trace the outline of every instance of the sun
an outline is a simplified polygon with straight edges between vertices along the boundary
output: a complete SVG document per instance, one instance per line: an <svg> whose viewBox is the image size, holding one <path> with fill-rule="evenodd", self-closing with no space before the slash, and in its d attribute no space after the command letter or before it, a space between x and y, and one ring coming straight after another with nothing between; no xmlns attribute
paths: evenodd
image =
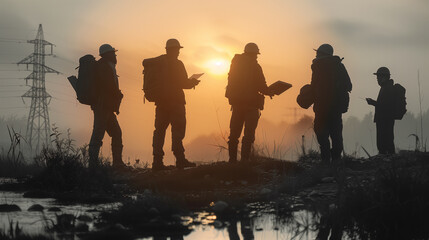
<svg viewBox="0 0 429 240"><path fill-rule="evenodd" d="M218 58L216 59L211 59L206 62L205 67L211 74L218 75L224 75L228 73L229 69L229 62L225 59Z"/></svg>

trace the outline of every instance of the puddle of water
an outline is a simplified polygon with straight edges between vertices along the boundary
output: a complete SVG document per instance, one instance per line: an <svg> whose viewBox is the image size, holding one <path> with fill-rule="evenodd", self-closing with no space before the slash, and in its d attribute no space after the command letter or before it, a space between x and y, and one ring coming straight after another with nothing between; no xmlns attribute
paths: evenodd
<svg viewBox="0 0 429 240"><path fill-rule="evenodd" d="M206 225L201 225L193 226L193 231L188 235L183 237L186 239L192 240L207 239L229 239L233 240L238 239L262 239L294 239L292 238L304 240L315 239L318 232L311 228L307 228L308 225L313 225L318 219L314 218L311 214L305 211L300 211L293 214L294 218L293 222L286 223L281 221L275 214L262 214L262 216L255 217L251 219L245 219L235 222L229 222L220 228L215 227L216 224Z"/></svg>
<svg viewBox="0 0 429 240"><path fill-rule="evenodd" d="M0 229L9 229L9 221L13 221L14 223L19 222L19 226L22 227L24 232L32 234L43 233L46 226L52 226L51 220L56 224L56 214L71 214L77 217L81 215L87 215L93 219L97 217L100 212L113 209L118 207L118 203L104 204L95 204L91 205L83 204L61 205L55 202L55 200L51 198L38 199L26 198L23 197L23 193L9 192L0 192L0 204L14 204L20 207L22 211L4 213L0 213ZM35 204L40 204L45 208L43 212L38 212L28 211L28 208ZM61 208L61 212L49 212L47 208L56 207ZM88 223L90 230L93 229L93 223Z"/></svg>
<svg viewBox="0 0 429 240"><path fill-rule="evenodd" d="M232 240L243 239L292 239L292 238L305 240L308 239L315 239L317 235L317 231L312 228L319 219L306 211L300 211L293 213L293 217L286 220L280 218L268 210L257 209L251 213L249 217L239 219L235 222L231 221L227 222L220 222L213 213L205 212L196 212L193 217L184 217L182 218L185 225L189 225L193 231L189 234L183 237L183 239L195 240L206 239L228 239ZM32 234L44 233L46 224L52 224L44 219L50 219L56 222L56 213L46 211L51 207L59 207L62 211L57 214L67 213L75 216L84 215L90 216L92 219L96 218L101 211L107 211L117 208L119 204L110 204L84 205L80 204L70 205L60 205L56 203L54 199L35 199L23 198L23 193L9 192L0 192L0 204L17 204L23 211L7 213L0 213L0 228L5 229L9 229L9 220L18 221L24 232ZM45 209L43 213L28 211L28 208L36 203L42 205ZM93 223L88 223L90 230L94 229ZM139 238L146 239L157 240L156 236L149 238ZM93 212L94 208L98 211Z"/></svg>

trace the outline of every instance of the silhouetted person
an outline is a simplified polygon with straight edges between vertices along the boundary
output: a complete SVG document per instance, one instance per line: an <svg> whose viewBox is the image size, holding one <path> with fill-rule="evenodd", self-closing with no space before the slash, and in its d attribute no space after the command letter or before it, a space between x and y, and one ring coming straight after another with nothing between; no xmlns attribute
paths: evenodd
<svg viewBox="0 0 429 240"><path fill-rule="evenodd" d="M352 83L345 67L342 63L342 59L333 55L333 49L331 45L327 44L322 44L316 51L316 57L313 61L312 66L312 75L311 86L314 93L314 104L313 109L315 113L314 126L314 130L320 147L322 162L326 164L341 159L341 154L343 150L342 123L342 113L347 112L349 100L348 92L352 91ZM332 150L331 145L329 138L332 140Z"/></svg>
<svg viewBox="0 0 429 240"><path fill-rule="evenodd" d="M394 107L395 95L394 84L392 79L390 79L390 70L386 67L381 67L373 74L377 76L377 81L380 86L381 87L376 101L370 98L365 99L369 105L375 106L375 110L374 121L376 123L376 127L377 147L380 154L395 154L394 135L394 125L395 121L394 114Z"/></svg>
<svg viewBox="0 0 429 240"><path fill-rule="evenodd" d="M90 168L99 164L98 158L100 149L106 131L112 139L111 143L113 163L113 168L120 169L126 167L122 160L122 152L123 148L122 141L122 132L115 114L119 114L119 108L123 95L119 88L119 83L115 68L117 63L115 48L108 44L102 44L99 49L99 54L101 57L97 63L96 79L97 97L95 103L91 105L94 115L94 121L93 130L89 145Z"/></svg>
<svg viewBox="0 0 429 240"><path fill-rule="evenodd" d="M330 210L325 209L320 212L321 216L318 225L318 230L319 230L317 235L316 240L341 240L343 235L343 231L344 225L343 227L344 220L341 216L338 209L334 209Z"/></svg>
<svg viewBox="0 0 429 240"><path fill-rule="evenodd" d="M153 138L153 160L152 169L155 171L166 169L163 160L164 153L163 148L165 137L167 127L171 124L172 138L172 150L176 159L176 168L195 167L195 163L189 162L185 157L185 150L182 142L185 136L186 126L185 102L185 97L183 89L190 89L198 85L200 81L196 79L189 79L184 64L178 58L180 51L182 47L177 39L169 39L166 43L166 52L163 70L164 77L162 85L162 91L161 95L155 102L156 107L155 124L155 128Z"/></svg>
<svg viewBox="0 0 429 240"><path fill-rule="evenodd" d="M242 139L241 154L241 161L248 161L250 156L252 145L255 140L255 133L260 115L260 111L263 110L264 102L264 94L272 96L274 95L267 86L261 66L257 63L257 56L260 54L258 46L254 43L248 43L245 47L243 54L236 54L232 60L228 78L228 84L225 95L229 100L229 102L232 107L232 114L230 122L230 134L228 143L229 155L229 162L233 163L237 161L237 155L239 139L244 125L244 135Z"/></svg>
<svg viewBox="0 0 429 240"><path fill-rule="evenodd" d="M254 238L253 229L253 225L250 218L248 217L243 217L240 221L241 229L241 233L243 237L243 240L253 240ZM237 220L233 218L230 222L230 226L229 224L227 228L229 239L230 240L240 240L237 227Z"/></svg>

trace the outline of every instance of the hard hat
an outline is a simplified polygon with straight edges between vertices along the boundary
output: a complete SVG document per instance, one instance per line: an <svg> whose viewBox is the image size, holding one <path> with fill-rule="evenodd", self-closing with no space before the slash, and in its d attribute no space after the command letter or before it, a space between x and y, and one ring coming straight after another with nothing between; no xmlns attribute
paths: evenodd
<svg viewBox="0 0 429 240"><path fill-rule="evenodd" d="M376 75L389 76L390 76L390 70L386 67L380 67L377 71L378 72L372 74Z"/></svg>
<svg viewBox="0 0 429 240"><path fill-rule="evenodd" d="M166 49L169 48L183 48L183 45L182 47L177 39L169 39L168 41L167 39L166 45Z"/></svg>
<svg viewBox="0 0 429 240"><path fill-rule="evenodd" d="M247 43L244 49L245 54L246 53L251 53L260 54L260 52L258 46L254 43Z"/></svg>
<svg viewBox="0 0 429 240"><path fill-rule="evenodd" d="M329 44L322 44L322 46L321 44L317 50L315 49L313 49L319 53L322 53L328 55L333 55L333 47Z"/></svg>
<svg viewBox="0 0 429 240"><path fill-rule="evenodd" d="M104 44L100 46L99 50L99 54L100 56L108 52L114 52L118 51L109 44Z"/></svg>

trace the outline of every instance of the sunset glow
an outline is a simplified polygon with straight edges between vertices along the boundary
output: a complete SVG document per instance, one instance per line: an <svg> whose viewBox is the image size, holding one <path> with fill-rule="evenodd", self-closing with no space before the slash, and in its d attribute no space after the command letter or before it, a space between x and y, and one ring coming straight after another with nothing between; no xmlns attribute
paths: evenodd
<svg viewBox="0 0 429 240"><path fill-rule="evenodd" d="M208 61L207 62L204 67L212 74L215 75L224 75L228 73L229 69L229 62L225 59L212 59Z"/></svg>

